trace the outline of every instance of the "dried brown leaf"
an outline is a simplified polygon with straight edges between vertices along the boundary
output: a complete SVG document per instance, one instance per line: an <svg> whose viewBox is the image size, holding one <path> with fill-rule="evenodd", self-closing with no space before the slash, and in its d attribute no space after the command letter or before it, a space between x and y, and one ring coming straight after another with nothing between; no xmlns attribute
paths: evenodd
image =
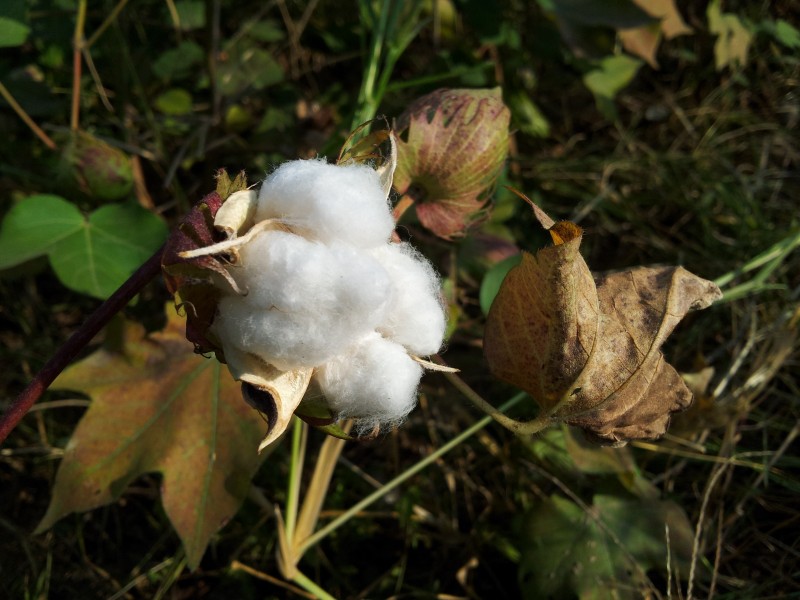
<svg viewBox="0 0 800 600"><path fill-rule="evenodd" d="M676 371L665 360L659 348L688 310L705 308L722 296L717 286L694 275L680 267L638 268L594 278L579 252L582 231L574 224L562 222L548 228L555 244L533 255L525 253L521 263L509 272L489 312L485 336L485 355L494 374L530 393L548 416L580 427L598 441L615 444L634 439L658 437L666 431L670 414L689 406L692 396ZM545 226L552 221L537 210L537 217Z"/></svg>

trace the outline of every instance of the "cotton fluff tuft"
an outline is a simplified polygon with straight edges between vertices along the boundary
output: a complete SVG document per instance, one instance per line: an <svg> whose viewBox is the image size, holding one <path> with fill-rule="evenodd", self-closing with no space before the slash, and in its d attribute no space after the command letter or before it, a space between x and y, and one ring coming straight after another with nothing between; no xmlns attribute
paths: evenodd
<svg viewBox="0 0 800 600"><path fill-rule="evenodd" d="M243 296L226 296L220 301L218 315L211 329L224 341L255 355L283 370L317 366L343 351L376 327L385 317L390 298L391 286L387 272L372 256L341 244L325 245L307 240L297 235L280 231L267 231L243 246L240 254L242 269L231 269L238 284L248 292Z"/></svg>
<svg viewBox="0 0 800 600"><path fill-rule="evenodd" d="M388 202L375 170L365 165L333 165L321 160L298 160L285 163L268 176L261 187L256 212L256 220L279 219L310 238L325 242L342 241L361 248L373 248L388 242L394 227L394 222Z"/></svg>
<svg viewBox="0 0 800 600"><path fill-rule="evenodd" d="M383 245L372 253L389 274L392 282L392 295L386 318L378 327L378 331L390 339L404 346L413 354L424 356L436 353L441 347L446 327L446 317L440 293L440 281L431 264L407 243Z"/></svg>
<svg viewBox="0 0 800 600"><path fill-rule="evenodd" d="M317 373L317 382L332 407L341 417L357 419L362 430L369 429L377 423L396 425L402 421L413 408L416 401L416 392L422 373L422 367L412 359L401 345L388 340L377 333L372 333L362 339L357 345L320 367Z"/></svg>

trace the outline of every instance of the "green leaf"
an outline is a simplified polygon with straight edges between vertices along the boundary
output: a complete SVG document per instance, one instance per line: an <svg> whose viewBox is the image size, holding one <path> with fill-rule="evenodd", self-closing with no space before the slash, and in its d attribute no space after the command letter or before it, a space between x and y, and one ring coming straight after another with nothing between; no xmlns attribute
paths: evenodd
<svg viewBox="0 0 800 600"><path fill-rule="evenodd" d="M168 232L162 220L136 204L109 205L102 207L90 215L88 222L83 223L80 229L69 236L63 238L50 248L49 255L51 264L62 283L71 289L103 299L111 295L165 240Z"/></svg>
<svg viewBox="0 0 800 600"><path fill-rule="evenodd" d="M202 62L205 56L204 50L196 43L189 41L184 41L175 48L168 50L159 56L152 65L153 73L160 78L169 81L188 77L194 75L194 67Z"/></svg>
<svg viewBox="0 0 800 600"><path fill-rule="evenodd" d="M16 47L21 45L26 41L31 30L28 24L28 19L26 13L26 4L25 0L3 0L0 4L0 47Z"/></svg>
<svg viewBox="0 0 800 600"><path fill-rule="evenodd" d="M631 82L644 62L626 55L618 55L605 58L600 63L600 68L591 71L585 75L583 79L585 84L594 95L598 107L608 119L612 119L616 117L616 112L613 101L617 94Z"/></svg>
<svg viewBox="0 0 800 600"><path fill-rule="evenodd" d="M716 69L721 70L727 67L742 66L746 65L749 49L753 36L747 23L734 14L721 12L721 0L712 0L707 9L707 16L709 23L709 30L717 36L714 49Z"/></svg>
<svg viewBox="0 0 800 600"><path fill-rule="evenodd" d="M667 562L666 525L669 530L671 558L673 565L685 565L691 556L692 542L692 528L685 514L677 504L669 501L633 500L601 495L596 496L588 512L566 498L555 495L533 509L528 518L520 565L520 580L524 597L602 599L641 598L647 584L645 573L648 569L665 569Z"/></svg>
<svg viewBox="0 0 800 600"><path fill-rule="evenodd" d="M158 110L166 115L179 116L190 113L192 109L192 97L186 90L178 88L172 88L159 95L155 101L155 105Z"/></svg>
<svg viewBox="0 0 800 600"><path fill-rule="evenodd" d="M283 29L276 20L266 19L265 20L257 22L251 26L248 32L249 35L258 41L268 43L280 41L285 37L285 33Z"/></svg>
<svg viewBox="0 0 800 600"><path fill-rule="evenodd" d="M83 392L93 399L67 446L55 480L52 500L36 531L43 532L67 514L86 511L111 503L120 497L129 483L144 473L162 473L161 495L164 511L184 544L189 568L197 568L210 539L235 514L249 490L251 478L262 461L256 451L265 426L258 414L243 402L239 385L219 362L195 355L193 345L184 338L185 323L170 306L167 328L148 336L139 324L126 323L122 349L101 349L59 375L52 388Z"/></svg>
<svg viewBox="0 0 800 600"><path fill-rule="evenodd" d="M181 30L188 31L201 28L205 26L206 19L205 8L205 3L200 0L180 0L175 3L175 8L178 14Z"/></svg>
<svg viewBox="0 0 800 600"><path fill-rule="evenodd" d="M490 268L484 277L481 284L479 295L479 299L482 312L487 316L492 303L498 292L503 281L510 270L518 264L522 258L521 253L507 258L497 263Z"/></svg>
<svg viewBox="0 0 800 600"><path fill-rule="evenodd" d="M762 29L780 43L789 48L800 48L800 31L793 26L788 22L779 18L777 21L764 21L760 23L760 28Z"/></svg>
<svg viewBox="0 0 800 600"><path fill-rule="evenodd" d="M512 94L509 98L509 105L512 110L512 114L521 131L531 136L540 138L549 136L550 130L550 125L547 119L538 107L525 92L519 92Z"/></svg>
<svg viewBox="0 0 800 600"><path fill-rule="evenodd" d="M222 94L226 96L234 96L249 88L260 90L275 84L283 80L283 69L267 50L252 47L251 43L240 43L233 44L227 51L229 59L219 65L218 74L218 81Z"/></svg>
<svg viewBox="0 0 800 600"><path fill-rule="evenodd" d="M79 210L63 198L52 195L36 195L27 198L13 206L4 219L0 231L0 269L5 269L46 254L61 241L81 231L86 221Z"/></svg>

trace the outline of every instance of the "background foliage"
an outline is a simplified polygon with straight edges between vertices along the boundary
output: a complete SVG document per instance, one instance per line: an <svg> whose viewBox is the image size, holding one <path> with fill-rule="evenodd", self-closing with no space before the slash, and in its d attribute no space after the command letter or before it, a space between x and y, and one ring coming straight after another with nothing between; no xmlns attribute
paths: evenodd
<svg viewBox="0 0 800 600"><path fill-rule="evenodd" d="M62 222L35 240L0 234L0 324L3 398L11 399L90 310L159 245L169 227L212 187L219 166L257 178L285 159L335 153L352 127L377 113L394 118L415 98L437 87L499 87L512 110L513 148L505 178L557 218L569 218L587 229L583 254L597 271L651 263L676 263L724 285L728 301L683 324L664 351L695 388L697 401L661 442L602 451L587 447L568 430L554 430L530 441L490 425L306 555L307 573L336 597L514 597L666 594L771 597L798 591L797 452L792 448L800 428L796 340L800 308L798 193L798 8L794 3L698 2L681 7L682 36L646 11L674 9L669 2L610 3L502 0L404 3L262 2L144 0L92 3L85 15L81 76L74 80L73 40L81 14L69 0L10 0L0 8L0 103L0 200L3 214L40 234L47 217L63 213ZM275 565L274 505L285 502L287 444L278 447L258 472L244 507L213 541L198 570L188 572L184 553L159 501L160 478L145 474L112 506L65 518L44 535L31 533L46 512L58 460L88 402L72 393L53 391L0 450L0 591L9 597L289 597ZM454 245L437 240L409 220L403 229L443 271L456 322L446 356L486 398L498 404L514 391L490 379L479 353L487 297L515 246L532 249L543 243L525 205L500 188L493 216L477 232ZM323 519L334 516L480 418L440 377L428 375L419 408L404 427L371 443L347 445L326 501ZM154 282L125 313L152 332L164 326L164 284ZM28 211L30 197L48 197L48 211ZM15 103L43 130L37 136L19 116ZM662 523L675 533L667 561ZM107 342L123 330L120 322L105 332ZM593 584L598 577L611 583L599 593ZM94 262L86 273L87 255L111 260Z"/></svg>

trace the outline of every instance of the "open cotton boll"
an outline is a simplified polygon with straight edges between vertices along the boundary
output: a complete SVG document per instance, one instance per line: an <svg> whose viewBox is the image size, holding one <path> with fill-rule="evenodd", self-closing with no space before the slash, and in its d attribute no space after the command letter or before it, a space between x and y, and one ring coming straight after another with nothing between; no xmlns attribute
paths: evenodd
<svg viewBox="0 0 800 600"><path fill-rule="evenodd" d="M273 309L256 309L243 298L235 296L221 298L218 307L218 313L210 330L219 337L224 347L230 344L241 350L252 353L281 370L289 370L305 367L317 367L344 351L372 329L358 313L340 314L291 313Z"/></svg>
<svg viewBox="0 0 800 600"><path fill-rule="evenodd" d="M366 429L377 423L392 425L399 424L413 408L416 402L417 389L422 373L422 367L410 358L403 347L382 337L375 332L365 337L353 348L329 361L317 370L315 377L330 406L342 418L357 418Z"/></svg>
<svg viewBox="0 0 800 600"><path fill-rule="evenodd" d="M388 308L386 319L378 326L377 330L393 341L402 345L412 353L421 356L425 356L436 353L441 347L446 327L446 316L441 298L439 278L430 263L407 243L389 244L375 250L373 254L390 275L394 292Z"/></svg>
<svg viewBox="0 0 800 600"><path fill-rule="evenodd" d="M328 245L310 241L295 234L279 231L270 231L260 235L244 246L240 254L242 268L237 269L236 282L248 292L244 299L255 308L273 309L294 313L313 313L315 318L330 319L358 320L366 330L374 329L385 316L392 290L389 275L379 262L367 252L339 243Z"/></svg>
<svg viewBox="0 0 800 600"><path fill-rule="evenodd" d="M267 309L273 307L286 312L317 310L328 310L337 303L336 281L344 277L339 263L327 247L291 233L280 231L265 231L240 248L240 267L230 269L239 286L247 291L246 301L254 307Z"/></svg>
<svg viewBox="0 0 800 600"><path fill-rule="evenodd" d="M285 163L268 176L261 187L255 217L256 221L268 219L279 219L303 234L326 243L337 240L364 248L372 248L387 242L394 228L394 222L389 204L376 171L365 165L331 165L322 160L298 160Z"/></svg>

